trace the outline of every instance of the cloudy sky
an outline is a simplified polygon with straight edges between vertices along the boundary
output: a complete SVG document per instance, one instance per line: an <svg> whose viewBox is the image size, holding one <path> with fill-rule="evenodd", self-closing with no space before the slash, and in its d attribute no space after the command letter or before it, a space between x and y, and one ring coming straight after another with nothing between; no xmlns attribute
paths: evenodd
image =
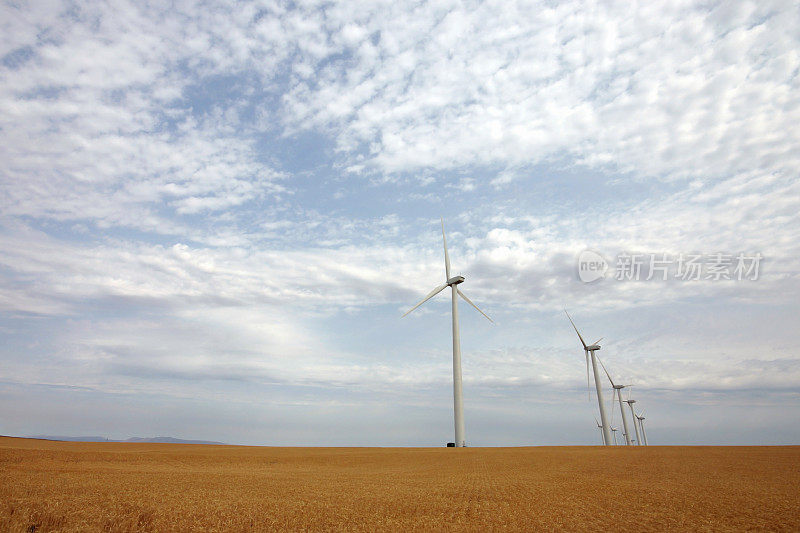
<svg viewBox="0 0 800 533"><path fill-rule="evenodd" d="M249 444L440 446L453 438L450 308L446 292L405 318L400 315L444 279L439 216L445 219L454 273L466 275L463 291L497 322L494 326L462 302L461 313L467 443L471 445L596 444L596 399L587 400L583 351L562 310L567 307L589 341L603 336L601 356L615 378L633 385L652 443L800 443L800 356L796 353L800 272L800 13L795 2L414 2L120 2L2 2L0 22L0 434L104 435L113 438L162 435ZM607 277L585 284L578 276L578 256L585 249L598 253L608 263ZM679 260L694 256L698 276L681 276ZM626 256L642 266L639 279L624 279ZM759 269L737 270L738 257ZM668 270L650 272L653 257Z"/></svg>

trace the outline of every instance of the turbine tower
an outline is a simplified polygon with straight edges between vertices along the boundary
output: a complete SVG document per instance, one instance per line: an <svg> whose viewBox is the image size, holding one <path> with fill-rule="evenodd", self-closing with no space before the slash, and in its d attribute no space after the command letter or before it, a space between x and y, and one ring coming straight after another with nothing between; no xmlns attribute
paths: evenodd
<svg viewBox="0 0 800 533"><path fill-rule="evenodd" d="M619 429L612 426L611 429L612 433L613 431L614 445L618 445L617 440L616 433L618 430Z"/></svg>
<svg viewBox="0 0 800 533"><path fill-rule="evenodd" d="M638 423L637 425L636 420L636 416L634 411L633 404L636 403L636 400L630 399L630 398L624 402L630 406L631 416L634 421L634 427L636 435L636 441L638 445L641 445L640 435Z"/></svg>
<svg viewBox="0 0 800 533"><path fill-rule="evenodd" d="M565 311L583 346L586 358L587 374L587 388L589 385L589 359L591 353L591 359L599 406L600 416L605 444L609 446L612 440L609 421L606 412L602 396L602 388L596 361L595 351L601 349L597 343L602 339L599 339L590 345L586 344L578 330L567 311Z"/></svg>
<svg viewBox="0 0 800 533"><path fill-rule="evenodd" d="M453 371L454 411L455 439L455 447L466 447L463 411L462 375L460 337L457 302L459 296L491 322L495 322L482 311L462 292L458 289L458 285L464 282L465 278L460 275L451 277L450 270L450 262L446 244L443 218L441 222L442 229L445 265L445 283L435 288L418 303L403 315L404 317L449 286L451 288L452 310Z"/></svg>
<svg viewBox="0 0 800 533"><path fill-rule="evenodd" d="M642 439L643 444L646 446L648 445L646 434L644 427L644 423L645 417L643 416L644 414L644 410L641 415L637 415L636 417L639 423L640 429L641 429Z"/></svg>
<svg viewBox="0 0 800 533"><path fill-rule="evenodd" d="M623 423L624 433L626 445L631 445L630 433L626 416L623 409L621 395L622 389L630 385L622 385L614 383L608 371L598 356L597 358L606 374L613 388L612 397L612 424L613 422L613 403L616 396L618 398L619 406Z"/></svg>

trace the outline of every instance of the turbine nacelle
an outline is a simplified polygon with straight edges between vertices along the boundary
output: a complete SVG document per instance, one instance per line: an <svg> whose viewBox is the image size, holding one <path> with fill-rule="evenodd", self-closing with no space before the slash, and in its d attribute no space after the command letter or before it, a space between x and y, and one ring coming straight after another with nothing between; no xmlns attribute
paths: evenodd
<svg viewBox="0 0 800 533"><path fill-rule="evenodd" d="M457 275L447 280L446 283L447 286L453 286L464 282L465 278L461 275Z"/></svg>
<svg viewBox="0 0 800 533"><path fill-rule="evenodd" d="M597 344L593 344L585 347L585 350L592 352L601 349L601 346Z"/></svg>

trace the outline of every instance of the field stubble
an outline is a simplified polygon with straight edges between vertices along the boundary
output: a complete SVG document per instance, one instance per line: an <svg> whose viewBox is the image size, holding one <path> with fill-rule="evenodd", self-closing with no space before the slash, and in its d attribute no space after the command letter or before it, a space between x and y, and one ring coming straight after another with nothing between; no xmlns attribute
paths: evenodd
<svg viewBox="0 0 800 533"><path fill-rule="evenodd" d="M69 443L0 437L0 529L14 531L109 531L418 530L519 530L726 531L759 530L800 531L800 447L536 447L514 448L292 448L110 443Z"/></svg>

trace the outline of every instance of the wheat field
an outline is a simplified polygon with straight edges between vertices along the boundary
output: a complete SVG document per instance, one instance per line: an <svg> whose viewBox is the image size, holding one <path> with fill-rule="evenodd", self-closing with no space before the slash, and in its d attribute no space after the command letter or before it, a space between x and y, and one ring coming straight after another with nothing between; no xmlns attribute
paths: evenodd
<svg viewBox="0 0 800 533"><path fill-rule="evenodd" d="M1 437L0 442L0 529L7 531L252 531L345 530L358 531L465 530L476 531L509 530L733 531L754 530L800 531L800 447L609 447L433 448L295 448L216 446L180 444L77 443Z"/></svg>

